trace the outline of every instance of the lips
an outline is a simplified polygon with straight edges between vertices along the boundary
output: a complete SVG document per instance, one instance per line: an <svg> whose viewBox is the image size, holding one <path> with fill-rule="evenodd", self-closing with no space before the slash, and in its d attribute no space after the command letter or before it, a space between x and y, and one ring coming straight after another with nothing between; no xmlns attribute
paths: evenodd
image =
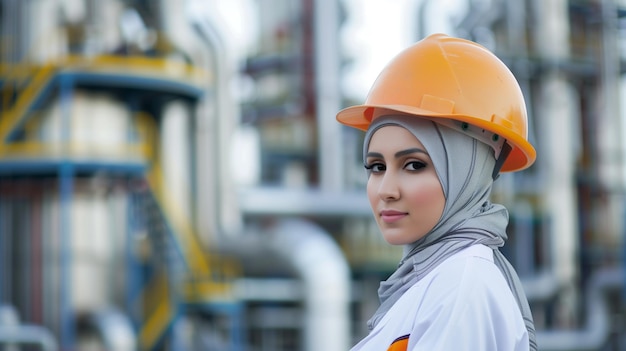
<svg viewBox="0 0 626 351"><path fill-rule="evenodd" d="M394 210L382 210L380 213L381 218L384 222L388 223L392 223L400 220L408 215L408 213Z"/></svg>

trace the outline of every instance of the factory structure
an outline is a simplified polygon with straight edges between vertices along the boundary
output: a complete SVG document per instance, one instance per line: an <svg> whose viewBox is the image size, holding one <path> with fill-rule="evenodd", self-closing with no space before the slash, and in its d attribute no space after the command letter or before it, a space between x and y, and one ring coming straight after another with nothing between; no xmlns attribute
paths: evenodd
<svg viewBox="0 0 626 351"><path fill-rule="evenodd" d="M365 323L378 306L377 287L395 269L403 251L384 242L370 212L361 157L362 134L337 123L334 116L342 107L363 102L358 68L375 54L365 48L375 46L362 27L367 8L379 2L363 0L0 0L0 350L74 350L345 351L368 333ZM521 84L529 114L530 140L538 151L537 163L521 173L501 175L495 184L493 201L506 205L510 213L509 240L502 250L520 275L533 312L540 351L626 350L626 100L626 0L393 0L384 3L410 25L402 33L407 45L437 31L477 41L490 49L506 63ZM392 26L393 18L383 17L371 24L376 32Z"/></svg>

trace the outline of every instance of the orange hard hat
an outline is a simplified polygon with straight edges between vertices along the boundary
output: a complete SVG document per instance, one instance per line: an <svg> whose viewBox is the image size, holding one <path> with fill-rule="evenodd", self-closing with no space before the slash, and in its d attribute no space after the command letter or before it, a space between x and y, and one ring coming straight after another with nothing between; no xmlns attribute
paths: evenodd
<svg viewBox="0 0 626 351"><path fill-rule="evenodd" d="M372 120L380 116L400 113L425 117L448 124L455 121L466 128L469 124L476 129L493 133L493 139L504 138L511 149L500 170L504 172L518 171L528 167L536 160L536 151L528 140L528 123L525 103L519 84L511 72L502 61L484 47L474 42L441 34L433 34L406 49L396 56L381 72L371 88L364 104L346 108L337 113L337 119L340 123L366 131Z"/></svg>

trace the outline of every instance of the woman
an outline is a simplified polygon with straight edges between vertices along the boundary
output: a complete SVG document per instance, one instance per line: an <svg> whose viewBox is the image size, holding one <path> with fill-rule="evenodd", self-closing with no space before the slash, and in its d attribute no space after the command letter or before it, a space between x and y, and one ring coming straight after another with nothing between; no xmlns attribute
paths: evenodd
<svg viewBox="0 0 626 351"><path fill-rule="evenodd" d="M530 309L517 274L499 250L506 240L507 209L489 201L493 182L500 172L518 171L530 166L535 161L535 150L527 140L527 119L524 99L514 76L498 58L483 47L470 41L437 34L426 38L400 53L383 70L372 87L364 105L350 107L339 112L336 119L343 124L366 131L363 150L365 167L368 174L367 193L375 218L385 240L391 244L404 246L404 255L397 269L379 288L380 307L368 322L370 333L351 350L536 350L534 326Z"/></svg>

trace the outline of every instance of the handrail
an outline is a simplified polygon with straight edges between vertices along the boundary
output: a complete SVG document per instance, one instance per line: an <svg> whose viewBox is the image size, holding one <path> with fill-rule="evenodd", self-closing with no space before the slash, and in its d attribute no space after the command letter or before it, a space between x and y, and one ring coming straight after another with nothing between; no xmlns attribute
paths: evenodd
<svg viewBox="0 0 626 351"><path fill-rule="evenodd" d="M228 298L231 284L224 278L237 275L237 270L222 258L218 260L212 260L207 255L203 245L185 216L177 207L173 205L163 183L163 178L156 144L147 149L152 150L150 161L150 168L145 176L155 202L169 227L174 239L180 248L189 275L183 284L181 291L183 302L189 303L214 301L218 299L225 302ZM175 310L169 295L164 294L156 297L150 304L154 309L145 322L140 331L140 344L142 349L149 349L159 340L159 335L166 330L169 324L175 316ZM140 114L136 117L141 121L142 132L147 138L147 143L157 143L157 128L153 119L144 114ZM161 283L158 290L169 289L167 285ZM153 289L145 289L143 296L147 296ZM222 265L218 269L218 264Z"/></svg>
<svg viewBox="0 0 626 351"><path fill-rule="evenodd" d="M225 299L228 285L215 279L217 277L222 277L226 274L218 274L216 269L208 258L202 244L184 215L177 207L172 205L169 195L162 184L162 175L160 171L160 162L154 160L151 169L146 176L152 193L166 220L171 226L172 232L176 233L175 238L180 246L187 268L192 275L189 284L185 290L187 294L186 298L191 300L202 299L206 299L207 295L214 298L220 296Z"/></svg>
<svg viewBox="0 0 626 351"><path fill-rule="evenodd" d="M18 97L10 108L5 108L0 119L0 148L6 147L7 139L27 116L33 105L53 80L58 73L76 71L107 74L116 73L128 74L134 76L160 77L200 86L207 84L212 78L208 72L202 69L180 61L163 58L151 58L143 56L101 55L90 57L70 55L65 57L39 65L12 64L0 63L2 69L0 73L6 80L3 84L9 84L13 81L26 81L25 86L19 91L8 90L4 93L17 93ZM8 105L8 100L2 103Z"/></svg>
<svg viewBox="0 0 626 351"><path fill-rule="evenodd" d="M100 145L86 142L79 143L75 142L54 142L25 141L5 145L0 150L0 160L9 158L14 159L40 159L43 157L55 157L59 156L68 157L98 157L120 159L144 158L142 157L150 152L147 145L142 143L130 143L123 145L107 145L105 148Z"/></svg>
<svg viewBox="0 0 626 351"><path fill-rule="evenodd" d="M174 310L171 299L168 295L169 288L167 278L162 274L154 279L152 283L145 288L141 296L144 296L144 314L149 313L145 322L141 327L139 334L139 345L141 349L146 350L150 349L157 343L162 332L167 329L168 325L173 318L174 314Z"/></svg>
<svg viewBox="0 0 626 351"><path fill-rule="evenodd" d="M51 80L55 73L55 67L50 64L43 66L36 72L31 81L22 91L12 108L4 113L2 119L0 119L0 146L4 146L6 139L23 118L28 114L26 113L38 97L45 87Z"/></svg>

